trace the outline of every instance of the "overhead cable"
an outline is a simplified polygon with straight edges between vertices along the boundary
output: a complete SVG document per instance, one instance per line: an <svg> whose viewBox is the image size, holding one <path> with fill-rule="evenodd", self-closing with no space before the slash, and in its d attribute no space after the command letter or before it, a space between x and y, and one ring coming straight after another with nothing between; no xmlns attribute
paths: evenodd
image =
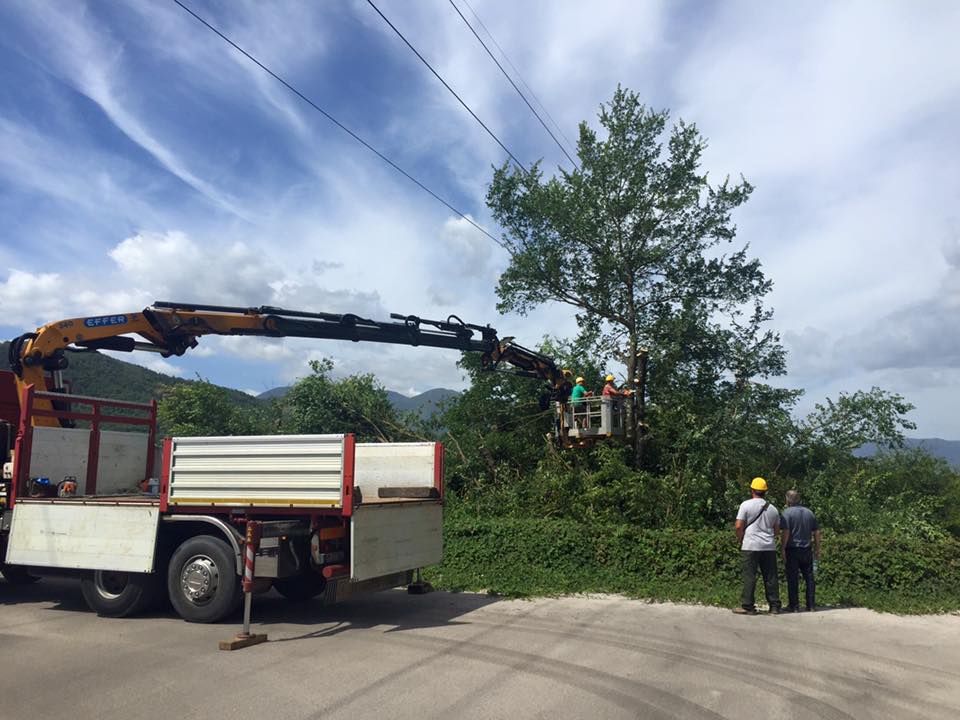
<svg viewBox="0 0 960 720"><path fill-rule="evenodd" d="M474 9L467 0L462 0L484 32L492 42L526 90L550 121L566 144L565 146L560 146L569 159L571 157L566 152L565 147L575 148L575 144L565 135L561 126L553 117L548 109L536 94L530 85L526 82L521 73L501 45L500 45ZM488 53L490 52L486 45L481 41ZM576 162L571 160L576 167Z"/></svg>
<svg viewBox="0 0 960 720"><path fill-rule="evenodd" d="M517 158L464 101L460 96L440 75L372 1L366 1L430 71L459 102L508 155L518 167L522 169L525 173L529 172L523 164Z"/></svg>
<svg viewBox="0 0 960 720"><path fill-rule="evenodd" d="M198 21L298 97L359 143L440 203L499 245L503 243L466 214L455 207L448 201L432 190L340 121L283 78L261 62L255 57L194 11L180 0L171 0Z"/></svg>
<svg viewBox="0 0 960 720"><path fill-rule="evenodd" d="M575 168L579 170L579 166L563 145L562 145L537 111L531 104L512 78L505 70L486 44L460 10L453 0L449 0L450 4L472 33L504 76L520 96L524 102L563 153Z"/></svg>

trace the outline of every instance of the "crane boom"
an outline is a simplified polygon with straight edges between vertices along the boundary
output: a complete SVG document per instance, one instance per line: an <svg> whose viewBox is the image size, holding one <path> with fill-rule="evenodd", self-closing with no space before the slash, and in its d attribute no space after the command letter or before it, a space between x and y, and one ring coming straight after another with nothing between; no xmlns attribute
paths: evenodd
<svg viewBox="0 0 960 720"><path fill-rule="evenodd" d="M98 350L130 351L141 350L157 352L165 357L182 355L198 344L198 338L205 335L318 338L431 347L482 353L483 368L493 370L505 364L513 367L516 374L542 379L549 384L553 393L560 393L565 380L562 372L551 358L514 343L512 338L499 339L495 328L467 323L452 315L443 321L425 319L418 316L391 314L391 321L377 321L355 315L298 311L269 306L240 307L164 302L156 302L140 312L69 319L52 322L12 340L9 351L10 366L16 376L19 396L26 385L33 384L45 389L47 372L58 373L68 366L67 351L79 352ZM37 417L34 422L56 424L51 418Z"/></svg>

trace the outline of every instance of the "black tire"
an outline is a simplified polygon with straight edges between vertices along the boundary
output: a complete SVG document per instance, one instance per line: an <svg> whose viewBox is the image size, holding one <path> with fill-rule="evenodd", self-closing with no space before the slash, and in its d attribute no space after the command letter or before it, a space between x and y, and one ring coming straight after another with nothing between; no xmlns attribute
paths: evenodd
<svg viewBox="0 0 960 720"><path fill-rule="evenodd" d="M324 577L316 573L311 573L282 578L278 578L273 581L273 587L286 599L295 602L305 602L314 598L325 590L326 582Z"/></svg>
<svg viewBox="0 0 960 720"><path fill-rule="evenodd" d="M0 572L9 584L16 585L25 585L37 582L40 578L29 573L25 568L18 566L11 566L0 563Z"/></svg>
<svg viewBox="0 0 960 720"><path fill-rule="evenodd" d="M109 571L90 571L81 575L81 592L89 608L104 617L125 617L148 609L155 604L161 591L161 581L157 574L118 572Z"/></svg>
<svg viewBox="0 0 960 720"><path fill-rule="evenodd" d="M168 565L167 587L171 604L179 615L188 622L207 623L217 622L232 614L237 608L241 599L239 578L236 572L236 561L232 548L223 540L209 535L198 535L184 541L174 552Z"/></svg>

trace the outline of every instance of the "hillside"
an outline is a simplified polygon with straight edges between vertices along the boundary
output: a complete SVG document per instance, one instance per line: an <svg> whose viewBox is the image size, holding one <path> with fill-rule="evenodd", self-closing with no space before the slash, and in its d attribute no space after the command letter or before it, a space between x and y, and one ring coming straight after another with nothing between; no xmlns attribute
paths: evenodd
<svg viewBox="0 0 960 720"><path fill-rule="evenodd" d="M953 467L960 468L960 441L945 440L938 438L907 438L904 445L909 448L921 448L931 455L944 459ZM855 454L861 457L870 457L878 452L877 446L871 443L858 449Z"/></svg>
<svg viewBox="0 0 960 720"><path fill-rule="evenodd" d="M87 353L68 353L69 367L64 373L64 378L71 383L71 391L76 394L139 402L148 402L152 399L158 399L163 388L191 381L162 374L143 367L95 352ZM238 390L227 388L233 400L238 403L247 404L255 402L254 398ZM3 369L7 369L6 360L9 343L1 342L0 349Z"/></svg>
<svg viewBox="0 0 960 720"><path fill-rule="evenodd" d="M441 403L460 394L456 391L443 388L435 388L411 397L391 390L387 390L388 399L396 410L402 412L414 412L424 419L431 417L438 409ZM289 391L288 385L268 390L258 395L257 400L269 400L281 398Z"/></svg>
<svg viewBox="0 0 960 720"><path fill-rule="evenodd" d="M432 416L444 402L459 395L456 391L443 388L435 388L414 396L409 397L393 391L386 391L391 404L399 411L404 412L410 411L417 413L420 417L426 419Z"/></svg>

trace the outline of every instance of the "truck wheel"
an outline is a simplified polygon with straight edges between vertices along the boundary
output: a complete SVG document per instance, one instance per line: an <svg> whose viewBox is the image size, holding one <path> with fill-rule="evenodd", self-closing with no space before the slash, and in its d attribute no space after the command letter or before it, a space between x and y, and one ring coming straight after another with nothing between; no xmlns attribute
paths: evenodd
<svg viewBox="0 0 960 720"><path fill-rule="evenodd" d="M220 621L235 611L241 599L239 578L236 573L236 563L234 553L225 541L212 536L200 535L188 539L177 548L169 563L167 584L170 600L177 613L187 622L210 623Z"/></svg>
<svg viewBox="0 0 960 720"><path fill-rule="evenodd" d="M0 572L9 584L16 585L23 585L37 582L40 578L36 576L29 574L26 569L18 566L11 566L0 563Z"/></svg>
<svg viewBox="0 0 960 720"><path fill-rule="evenodd" d="M273 587L286 599L297 602L305 602L324 592L326 585L326 581L324 577L316 573L312 573L282 578L278 578L273 581Z"/></svg>
<svg viewBox="0 0 960 720"><path fill-rule="evenodd" d="M85 573L81 578L81 592L89 608L99 615L107 617L125 617L146 609L156 601L160 592L159 579L156 574L98 570Z"/></svg>

